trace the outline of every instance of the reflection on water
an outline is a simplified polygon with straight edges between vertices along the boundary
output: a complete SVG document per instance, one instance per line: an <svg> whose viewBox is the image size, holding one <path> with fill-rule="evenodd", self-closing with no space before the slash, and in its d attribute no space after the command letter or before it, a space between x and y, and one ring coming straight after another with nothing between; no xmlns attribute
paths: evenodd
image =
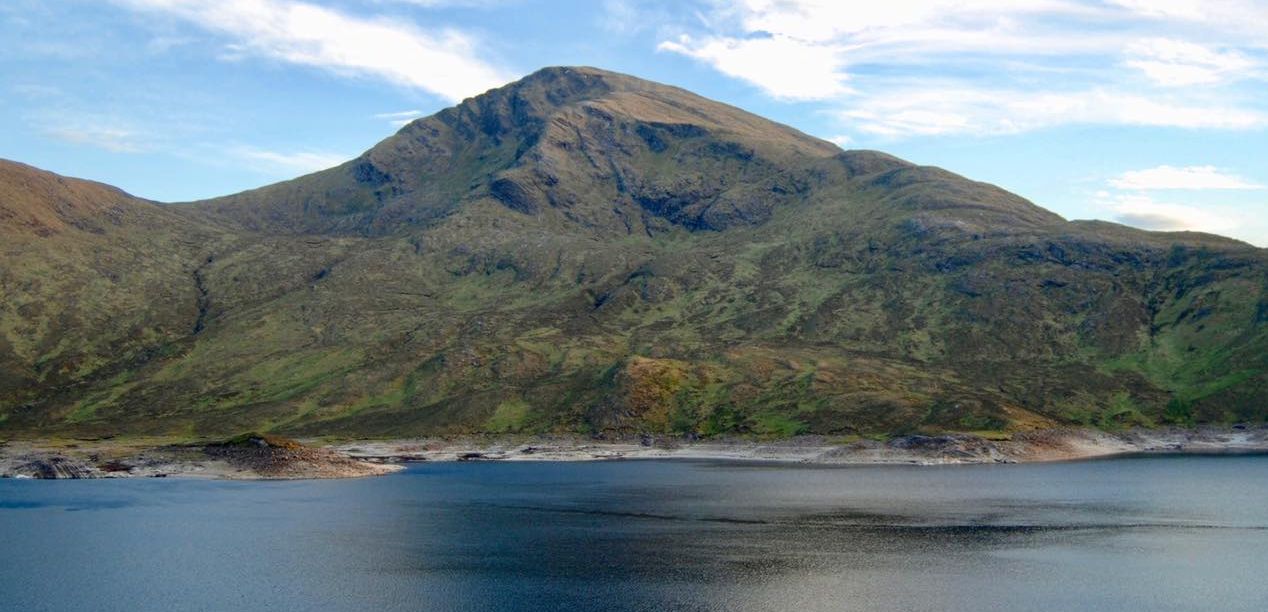
<svg viewBox="0 0 1268 612"><path fill-rule="evenodd" d="M399 475L368 480L259 483L176 481L0 482L0 609L98 610L263 608L345 610L385 609L826 610L859 609L950 610L1084 609L1117 610L1264 609L1268 590L1259 576L1268 557L1268 456L1247 457L1165 457L1041 465L835 468L705 462L517 463L420 464Z"/></svg>

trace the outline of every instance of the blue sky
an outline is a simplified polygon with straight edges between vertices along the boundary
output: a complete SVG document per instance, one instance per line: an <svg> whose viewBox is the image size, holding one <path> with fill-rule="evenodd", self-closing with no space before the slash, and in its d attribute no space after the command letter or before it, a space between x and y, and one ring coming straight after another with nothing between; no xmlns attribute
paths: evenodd
<svg viewBox="0 0 1268 612"><path fill-rule="evenodd" d="M592 65L685 87L853 148L875 148L1003 186L1069 218L1109 219L1151 229L1198 229L1268 246L1268 1L1262 0L854 0L545 1L513 0L5 0L0 9L0 156L63 173L107 182L149 199L176 201L220 195L304 174L355 156L411 120L548 65Z"/></svg>

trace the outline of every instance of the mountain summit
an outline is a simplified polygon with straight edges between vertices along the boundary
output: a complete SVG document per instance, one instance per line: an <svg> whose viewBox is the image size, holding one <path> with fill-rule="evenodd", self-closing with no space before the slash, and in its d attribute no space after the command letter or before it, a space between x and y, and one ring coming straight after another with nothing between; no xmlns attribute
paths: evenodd
<svg viewBox="0 0 1268 612"><path fill-rule="evenodd" d="M431 222L463 206L493 201L515 212L585 225L590 231L614 234L653 233L677 226L694 231L758 225L769 219L774 211L850 174L911 167L895 158L864 152L845 154L836 146L784 126L684 90L592 68L548 68L409 125L358 158L336 168L282 184L197 204L245 227L276 232L380 235ZM979 189L974 206L996 210L1027 223L1055 222L1059 218L1002 191ZM916 169L896 179L907 183L940 178Z"/></svg>
<svg viewBox="0 0 1268 612"><path fill-rule="evenodd" d="M199 205L249 227L286 232L368 234L390 233L410 225L424 225L461 207L490 200L524 215L550 214L610 232L632 224L642 229L644 215L656 226L720 227L765 218L776 203L765 197L772 188L792 190L790 172L840 152L833 145L683 90L590 68L549 68L410 124L354 161L301 179ZM648 161L673 158L685 165L669 184L649 174ZM725 185L723 177L743 175L746 181Z"/></svg>
<svg viewBox="0 0 1268 612"><path fill-rule="evenodd" d="M29 432L215 434L266 429L297 434L383 435L530 432L729 434L777 435L1012 430L1068 424L1105 426L1265 420L1268 408L1268 254L1240 242L1203 234L1147 232L1101 222L1071 222L996 187L871 151L850 151L685 90L591 68L548 68L417 121L344 165L275 185L207 201L157 206L110 188L7 163L0 168L0 429Z"/></svg>

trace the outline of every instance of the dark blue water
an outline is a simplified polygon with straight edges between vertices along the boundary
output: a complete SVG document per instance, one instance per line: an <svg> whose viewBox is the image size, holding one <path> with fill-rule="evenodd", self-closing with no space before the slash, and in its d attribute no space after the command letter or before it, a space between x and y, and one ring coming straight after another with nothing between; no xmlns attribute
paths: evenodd
<svg viewBox="0 0 1268 612"><path fill-rule="evenodd" d="M300 610L806 610L1263 610L1268 609L1268 456L1143 458L1056 464L989 466L824 468L704 462L514 463L421 464L393 477L343 481L223 482L181 480L0 481L0 610L221 610L230 608Z"/></svg>

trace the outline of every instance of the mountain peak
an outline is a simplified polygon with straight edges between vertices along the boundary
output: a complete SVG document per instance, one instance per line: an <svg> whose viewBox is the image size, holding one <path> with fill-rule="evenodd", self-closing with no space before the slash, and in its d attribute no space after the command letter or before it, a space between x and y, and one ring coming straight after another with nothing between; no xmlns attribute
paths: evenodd
<svg viewBox="0 0 1268 612"><path fill-rule="evenodd" d="M520 93L527 91L539 92L553 104L559 106L578 101L600 97L615 91L631 91L658 92L662 95L671 95L699 97L689 91L626 74L588 66L552 66L539 69L517 80L474 97L478 98L500 91Z"/></svg>
<svg viewBox="0 0 1268 612"><path fill-rule="evenodd" d="M1063 222L1061 218L1011 193L934 168L920 167L879 152L846 152L826 141L684 89L592 67L549 67L413 122L356 159L335 168L292 181L199 204L199 208L232 223L270 232L381 235L414 231L460 211L489 205L551 225L606 239L625 234L655 235L677 227L693 231L715 231L762 225L780 211L828 197L846 207L850 190L866 189L887 194L890 205L877 214L915 228L982 235Z"/></svg>
<svg viewBox="0 0 1268 612"><path fill-rule="evenodd" d="M479 106L491 100L501 100L515 98L536 102L543 107L557 107L605 95L613 90L638 88L640 84L654 85L650 82L625 75L589 67L574 67L562 66L543 68L510 83L464 100L457 108L473 104Z"/></svg>
<svg viewBox="0 0 1268 612"><path fill-rule="evenodd" d="M352 162L308 177L200 204L200 208L251 228L296 233L388 233L433 221L474 203L493 200L522 215L552 214L604 233L655 233L667 223L694 229L715 229L762 222L780 205L804 193L814 160L826 160L841 153L838 147L783 125L675 87L589 67L550 67L411 123Z"/></svg>
<svg viewBox="0 0 1268 612"><path fill-rule="evenodd" d="M606 113L615 118L647 123L693 125L716 132L773 143L813 156L830 156L839 152L838 148L822 140L732 106L706 98L685 89L619 73L586 66L560 66L543 68L507 85L466 100L458 106L439 112L438 118L470 113L482 124L501 122L518 123L531 128L540 127L536 122L548 120L559 113L585 106L590 113Z"/></svg>
<svg viewBox="0 0 1268 612"><path fill-rule="evenodd" d="M655 85L654 83L625 74L588 66L548 66L539 69L507 85L509 86L542 83L573 83L597 85L603 85L609 88L626 87L636 87L640 84Z"/></svg>

